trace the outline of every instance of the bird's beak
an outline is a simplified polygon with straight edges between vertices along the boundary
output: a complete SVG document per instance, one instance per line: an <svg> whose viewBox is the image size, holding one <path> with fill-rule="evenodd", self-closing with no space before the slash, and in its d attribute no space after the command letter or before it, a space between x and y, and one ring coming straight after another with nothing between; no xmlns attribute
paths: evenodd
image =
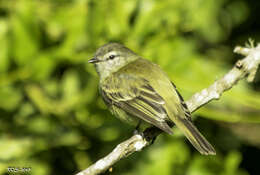
<svg viewBox="0 0 260 175"><path fill-rule="evenodd" d="M93 57L92 59L88 60L88 63L92 63L93 64L98 62L100 61L96 58L98 57Z"/></svg>

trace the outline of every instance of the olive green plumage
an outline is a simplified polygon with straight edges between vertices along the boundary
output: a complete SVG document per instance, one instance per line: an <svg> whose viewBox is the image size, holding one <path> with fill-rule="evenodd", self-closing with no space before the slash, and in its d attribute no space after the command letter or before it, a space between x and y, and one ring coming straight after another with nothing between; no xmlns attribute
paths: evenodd
<svg viewBox="0 0 260 175"><path fill-rule="evenodd" d="M113 114L120 119L129 123L137 125L141 121L157 127L166 132L172 135L172 129L173 123L181 130L196 149L202 154L215 154L215 150L192 123L190 113L184 101L174 85L165 73L161 70L159 66L137 55L129 49L118 43L109 43L98 49L93 59L89 60L90 63L94 63L97 71L100 77L100 92L105 102Z"/></svg>

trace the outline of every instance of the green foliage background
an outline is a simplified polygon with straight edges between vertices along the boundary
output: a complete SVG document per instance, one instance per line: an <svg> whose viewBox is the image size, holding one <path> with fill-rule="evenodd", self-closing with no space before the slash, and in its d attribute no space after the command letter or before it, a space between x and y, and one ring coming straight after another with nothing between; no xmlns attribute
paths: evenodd
<svg viewBox="0 0 260 175"><path fill-rule="evenodd" d="M6 167L32 167L30 174L44 175L49 174L75 174L108 153L119 143L132 135L133 128L122 123L113 117L108 111L98 93L98 78L93 66L86 63L92 57L96 49L107 42L114 41L121 42L142 56L160 65L167 73L175 83L186 100L194 93L208 86L227 72L239 57L231 52L236 44L244 44L250 35L259 42L260 36L259 25L256 21L257 13L260 8L258 1L234 0L192 0L188 1L178 0L60 0L0 0L0 174L9 174ZM222 96L220 100L211 103L200 109L193 115L197 126L217 150L217 156L201 156L186 140L176 127L174 137L164 134L160 135L152 146L123 160L114 166L113 171L106 174L143 175L161 174L166 175L236 175L259 174L259 168L254 160L254 156L260 156L260 102L259 73L254 84L247 84L244 80Z"/></svg>

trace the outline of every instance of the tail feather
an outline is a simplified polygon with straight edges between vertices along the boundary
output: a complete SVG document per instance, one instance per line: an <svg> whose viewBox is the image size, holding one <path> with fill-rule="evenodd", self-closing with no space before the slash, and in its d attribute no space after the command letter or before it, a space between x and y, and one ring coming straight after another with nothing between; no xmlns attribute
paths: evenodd
<svg viewBox="0 0 260 175"><path fill-rule="evenodd" d="M201 154L208 155L215 155L216 153L216 152L212 146L204 137L193 124L192 122L186 119L180 119L182 120L175 124L180 127L179 128L183 131L185 135L191 143Z"/></svg>

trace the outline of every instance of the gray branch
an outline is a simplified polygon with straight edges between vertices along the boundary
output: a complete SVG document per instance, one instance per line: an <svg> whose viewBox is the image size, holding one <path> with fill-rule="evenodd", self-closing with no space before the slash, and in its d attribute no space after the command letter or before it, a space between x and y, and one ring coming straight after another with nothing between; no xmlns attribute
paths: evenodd
<svg viewBox="0 0 260 175"><path fill-rule="evenodd" d="M234 50L235 53L241 54L245 56L245 58L238 61L232 69L225 75L220 79L215 81L212 85L193 95L186 103L190 111L193 112L198 109L202 106L210 102L210 101L219 99L223 92L227 91L235 85L240 79L247 78L247 82L252 82L254 78L260 63L260 43L257 47L253 47L252 42L250 47L236 47ZM135 135L123 142L116 146L114 150L106 156L84 170L78 173L77 175L93 175L98 174L104 172L113 166L117 162L121 159L127 157L135 152L140 151L151 143L151 140L161 133L159 129L153 128L149 128L145 130L143 135Z"/></svg>

